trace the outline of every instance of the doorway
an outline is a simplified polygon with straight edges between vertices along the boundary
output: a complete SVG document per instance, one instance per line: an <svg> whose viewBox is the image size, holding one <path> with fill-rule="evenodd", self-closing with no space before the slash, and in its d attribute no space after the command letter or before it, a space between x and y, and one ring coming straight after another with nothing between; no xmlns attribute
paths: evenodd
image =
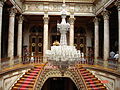
<svg viewBox="0 0 120 90"><path fill-rule="evenodd" d="M30 40L30 45L29 43L30 47L29 45L30 50L29 48L30 51L30 54L36 56L42 56L43 52L43 32L42 27L38 26L33 26L30 31L30 38L29 36Z"/></svg>
<svg viewBox="0 0 120 90"><path fill-rule="evenodd" d="M80 28L76 28L75 31L74 44L77 49L78 50L79 50L84 53L86 53L86 33L84 28L82 27L78 27Z"/></svg>
<svg viewBox="0 0 120 90"><path fill-rule="evenodd" d="M41 90L78 90L76 86L73 81L69 78L65 77L51 77L53 78L48 78L46 82L44 84Z"/></svg>

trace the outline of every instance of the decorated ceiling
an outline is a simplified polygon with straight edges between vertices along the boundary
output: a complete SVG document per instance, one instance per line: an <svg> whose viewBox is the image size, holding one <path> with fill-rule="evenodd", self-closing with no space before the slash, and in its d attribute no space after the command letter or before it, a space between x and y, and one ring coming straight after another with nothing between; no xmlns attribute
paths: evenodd
<svg viewBox="0 0 120 90"><path fill-rule="evenodd" d="M54 2L77 2L90 3L94 3L95 1L99 1L97 0L22 0L25 1L41 1Z"/></svg>

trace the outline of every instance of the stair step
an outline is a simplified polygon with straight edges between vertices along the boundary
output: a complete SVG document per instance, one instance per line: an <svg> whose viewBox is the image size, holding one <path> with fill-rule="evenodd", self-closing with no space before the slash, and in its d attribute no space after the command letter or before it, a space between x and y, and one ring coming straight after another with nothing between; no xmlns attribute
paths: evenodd
<svg viewBox="0 0 120 90"><path fill-rule="evenodd" d="M35 81L35 79L31 79L27 78L28 79L26 80L26 78L23 78L22 76L21 80L22 80L31 81Z"/></svg>
<svg viewBox="0 0 120 90"><path fill-rule="evenodd" d="M95 80L97 81L86 82L86 84L92 84L95 83L93 84L100 83L100 81L99 80Z"/></svg>
<svg viewBox="0 0 120 90"><path fill-rule="evenodd" d="M26 87L32 88L33 86L34 85L26 84L16 83L15 86L24 87L25 87L28 88Z"/></svg>
<svg viewBox="0 0 120 90"><path fill-rule="evenodd" d="M88 87L94 87L103 86L103 84L99 83L95 84L90 84L86 86Z"/></svg>
<svg viewBox="0 0 120 90"><path fill-rule="evenodd" d="M89 73L89 71L81 71L81 74Z"/></svg>
<svg viewBox="0 0 120 90"><path fill-rule="evenodd" d="M84 80L85 79L89 78L87 79L91 78L94 78L96 76L92 75L88 75L90 76L83 76Z"/></svg>
<svg viewBox="0 0 120 90"><path fill-rule="evenodd" d="M88 88L88 90L107 90L106 87L102 86L100 87L93 87L95 88L91 87L93 88Z"/></svg>
<svg viewBox="0 0 120 90"><path fill-rule="evenodd" d="M18 83L21 83L30 84L34 85L34 82L30 81L25 81L19 80Z"/></svg>
<svg viewBox="0 0 120 90"><path fill-rule="evenodd" d="M85 79L85 81L91 81L98 80L96 77L95 78Z"/></svg>
<svg viewBox="0 0 120 90"><path fill-rule="evenodd" d="M23 88L17 87L13 87L12 90L34 90L31 88Z"/></svg>
<svg viewBox="0 0 120 90"><path fill-rule="evenodd" d="M35 71L31 70L27 72L34 73L38 73L40 71Z"/></svg>
<svg viewBox="0 0 120 90"><path fill-rule="evenodd" d="M24 74L27 75L32 75L37 76L39 74L33 73L28 72Z"/></svg>
<svg viewBox="0 0 120 90"><path fill-rule="evenodd" d="M30 70L36 71L40 71L42 69L40 68L35 68Z"/></svg>
<svg viewBox="0 0 120 90"><path fill-rule="evenodd" d="M36 78L36 76L28 75L23 75L24 78Z"/></svg>
<svg viewBox="0 0 120 90"><path fill-rule="evenodd" d="M92 73L83 73L82 76L85 76L92 75Z"/></svg>
<svg viewBox="0 0 120 90"><path fill-rule="evenodd" d="M78 70L82 71L86 71L86 69L82 68Z"/></svg>

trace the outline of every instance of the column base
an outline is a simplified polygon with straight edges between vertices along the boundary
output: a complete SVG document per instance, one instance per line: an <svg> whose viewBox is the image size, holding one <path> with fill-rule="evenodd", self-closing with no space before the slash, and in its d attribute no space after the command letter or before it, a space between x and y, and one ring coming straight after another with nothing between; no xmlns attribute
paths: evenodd
<svg viewBox="0 0 120 90"><path fill-rule="evenodd" d="M94 65L97 65L98 61L97 59L94 59Z"/></svg>
<svg viewBox="0 0 120 90"><path fill-rule="evenodd" d="M10 57L10 61L9 64L10 62L10 67L13 67L14 66L14 62L13 57Z"/></svg>
<svg viewBox="0 0 120 90"><path fill-rule="evenodd" d="M120 62L118 62L118 66L117 71L120 72Z"/></svg>
<svg viewBox="0 0 120 90"><path fill-rule="evenodd" d="M104 67L108 67L108 61L106 59L104 62Z"/></svg>
<svg viewBox="0 0 120 90"><path fill-rule="evenodd" d="M47 59L44 55L43 57L43 63L46 63L47 61Z"/></svg>
<svg viewBox="0 0 120 90"><path fill-rule="evenodd" d="M22 58L20 56L19 58L19 64L23 63L22 62Z"/></svg>

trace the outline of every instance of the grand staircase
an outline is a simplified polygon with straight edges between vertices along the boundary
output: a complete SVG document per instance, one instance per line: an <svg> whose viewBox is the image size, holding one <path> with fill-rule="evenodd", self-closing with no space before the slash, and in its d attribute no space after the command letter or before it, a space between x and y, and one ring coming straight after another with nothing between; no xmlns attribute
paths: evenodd
<svg viewBox="0 0 120 90"><path fill-rule="evenodd" d="M108 90L106 88L100 80L99 81L97 77L94 77L96 76L91 73L91 72L84 68L80 66L76 68L79 68L77 69L80 75L83 79L85 83L88 90Z"/></svg>
<svg viewBox="0 0 120 90"><path fill-rule="evenodd" d="M41 64L39 65L35 65L34 68L33 68L24 74L17 82L18 83L15 83L11 90L34 90L34 86L38 78L38 77L40 74L42 70L45 65L46 64Z"/></svg>

